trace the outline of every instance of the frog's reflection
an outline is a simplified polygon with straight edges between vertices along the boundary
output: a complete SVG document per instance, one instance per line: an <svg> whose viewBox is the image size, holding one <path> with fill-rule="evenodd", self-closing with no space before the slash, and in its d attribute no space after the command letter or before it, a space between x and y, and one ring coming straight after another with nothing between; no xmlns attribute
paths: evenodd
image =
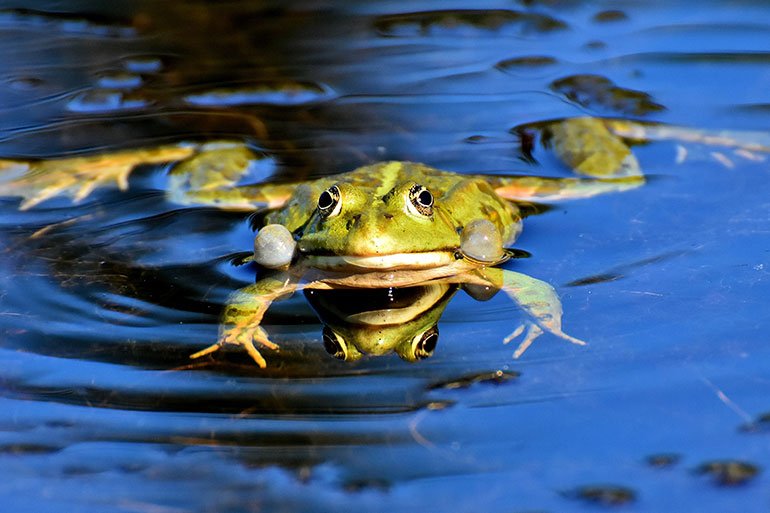
<svg viewBox="0 0 770 513"><path fill-rule="evenodd" d="M363 355L383 355L394 351L405 361L416 361L430 357L436 349L439 334L437 324L449 301L461 286L457 284L437 282L414 287L373 289L335 289L327 290L305 289L304 293L309 303L319 316L324 326L322 338L324 346L328 353L338 359L349 361L357 360ZM498 289L478 291L471 288L468 292L476 299L490 299Z"/></svg>

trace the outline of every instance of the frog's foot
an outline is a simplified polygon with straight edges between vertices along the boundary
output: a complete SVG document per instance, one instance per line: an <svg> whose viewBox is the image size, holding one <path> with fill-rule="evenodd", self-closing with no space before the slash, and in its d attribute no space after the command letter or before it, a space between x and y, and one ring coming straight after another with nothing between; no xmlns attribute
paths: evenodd
<svg viewBox="0 0 770 513"><path fill-rule="evenodd" d="M515 359L519 358L532 343L532 342L545 332L542 327L533 322L523 322L520 326L505 338L502 343L507 344L518 337L526 331L522 340L514 352L512 357ZM548 330L553 334L578 345L586 345L584 341L568 335L559 330L555 331Z"/></svg>
<svg viewBox="0 0 770 513"><path fill-rule="evenodd" d="M264 358L256 347L255 343L272 350L276 350L280 347L269 340L268 336L264 329L260 326L252 326L236 325L234 327L224 330L216 343L189 356L192 360L212 353L218 350L225 345L234 345L243 347L256 363L262 368L266 368L267 364Z"/></svg>
<svg viewBox="0 0 770 513"><path fill-rule="evenodd" d="M547 283L523 274L498 268L483 269L483 278L489 282L501 288L521 308L528 318L517 329L504 339L505 344L525 333L523 339L514 353L514 357L518 358L531 344L534 340L544 333L549 333L563 339L579 345L586 345L583 341L564 333L561 326L562 314L562 308L561 303L554 289ZM482 271L476 271L481 276Z"/></svg>

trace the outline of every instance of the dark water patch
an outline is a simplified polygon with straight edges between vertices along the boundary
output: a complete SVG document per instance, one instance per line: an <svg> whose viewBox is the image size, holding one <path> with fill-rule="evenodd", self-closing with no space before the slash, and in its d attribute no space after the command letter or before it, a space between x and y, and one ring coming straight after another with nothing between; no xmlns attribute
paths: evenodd
<svg viewBox="0 0 770 513"><path fill-rule="evenodd" d="M520 373L513 371L503 371L499 370L497 371L476 373L455 378L447 381L443 381L432 383L428 386L429 390L443 389L444 390L450 390L462 388L467 388L477 384L489 384L498 385L520 378Z"/></svg>
<svg viewBox="0 0 770 513"><path fill-rule="evenodd" d="M498 9L482 10L464 9L466 10L439 10L390 15L377 18L374 24L378 34L389 37L444 36L474 36L483 35L486 31L490 35L524 34L562 30L568 28L564 22L543 14Z"/></svg>
<svg viewBox="0 0 770 513"><path fill-rule="evenodd" d="M61 447L49 445L19 443L17 444L0 444L0 454L20 455L29 455L52 454L60 451Z"/></svg>
<svg viewBox="0 0 770 513"><path fill-rule="evenodd" d="M676 465L681 459L681 455L674 453L661 453L659 454L654 454L647 457L645 461L650 467L657 468L670 468Z"/></svg>
<svg viewBox="0 0 770 513"><path fill-rule="evenodd" d="M755 478L760 472L760 468L752 463L735 460L726 460L722 461L712 461L701 464L695 471L697 474L706 475L712 478L715 484L723 486L737 486L746 484Z"/></svg>
<svg viewBox="0 0 770 513"><path fill-rule="evenodd" d="M626 20L628 19L628 15L624 12L619 10L606 10L598 13L594 15L593 20L600 23L615 22Z"/></svg>
<svg viewBox="0 0 770 513"><path fill-rule="evenodd" d="M585 49L591 51L596 51L605 49L607 47L607 43L606 43L602 41L595 40L591 40L593 41L588 41L584 46Z"/></svg>
<svg viewBox="0 0 770 513"><path fill-rule="evenodd" d="M346 481L343 485L343 487L347 492L356 493L368 490L376 490L384 492L388 491L392 486L392 482L384 479L370 478L372 479L355 479Z"/></svg>
<svg viewBox="0 0 770 513"><path fill-rule="evenodd" d="M102 472L104 470L94 466L90 466L82 464L69 464L71 465L66 465L61 468L61 472L63 476L67 477L80 476L86 476L92 474L96 474Z"/></svg>
<svg viewBox="0 0 770 513"><path fill-rule="evenodd" d="M615 485L586 485L563 493L565 496L571 498L585 502L610 507L618 507L631 504L637 500L637 493L631 488Z"/></svg>
<svg viewBox="0 0 770 513"><path fill-rule="evenodd" d="M766 64L770 63L770 52L764 51L756 51L736 52L732 51L718 52L694 52L680 51L678 52L669 52L635 53L613 58L612 61L619 63L626 61L654 63L660 65L668 63L721 64L733 64L737 65L748 64Z"/></svg>
<svg viewBox="0 0 770 513"><path fill-rule="evenodd" d="M120 390L81 386L48 388L16 384L9 387L13 396L43 402L54 402L60 404L129 411L152 411L203 414L236 415L245 418L255 418L281 416L320 415L347 416L401 414L418 411L423 409L432 410L442 409L452 404L446 403L439 407L437 402L424 399L410 399L416 390L405 390L400 394L394 395L395 390L389 387L384 390L365 385L365 380L359 380L359 389L367 393L367 401L363 402L357 397L341 397L336 392L341 386L329 379L317 379L302 386L301 382L280 384L265 381L262 387L259 383L263 378L243 382L239 391L225 381L204 380L193 391L187 387L176 390L162 385L165 380L160 376L151 380L160 385L157 389L150 389L146 379L144 384ZM182 382L182 376L169 381Z"/></svg>
<svg viewBox="0 0 770 513"><path fill-rule="evenodd" d="M621 274L607 273L599 274L579 279L566 283L565 286L580 286L591 285L600 283L604 283L614 281L625 277Z"/></svg>
<svg viewBox="0 0 770 513"><path fill-rule="evenodd" d="M535 69L552 66L559 62L554 58L549 56L529 56L527 57L517 57L501 61L496 64L496 68L500 69L503 71L523 69L531 68Z"/></svg>
<svg viewBox="0 0 770 513"><path fill-rule="evenodd" d="M673 251L618 266L605 272L577 279L564 284L565 287L572 287L603 283L614 281L625 278L639 270L649 266L658 264L674 258L678 258L689 254L693 251L687 250L681 250L679 251Z"/></svg>
<svg viewBox="0 0 770 513"><path fill-rule="evenodd" d="M642 91L637 91L620 87L611 80L603 76L582 74L569 76L553 81L550 86L552 90L562 95L566 98L584 107L612 113L636 116L643 116L665 110L664 106L654 101L651 95Z"/></svg>
<svg viewBox="0 0 770 513"><path fill-rule="evenodd" d="M77 115L77 119L68 118L52 120L42 125L21 126L0 134L0 143L11 145L16 149L2 154L3 158L18 157L25 160L40 158L59 158L121 150L132 148L153 147L165 144L176 144L186 141L205 143L220 140L259 141L269 146L270 142L259 139L259 129L263 126L258 116L249 113L224 111L206 112L187 109L175 109L171 111L154 112L143 109L120 109L120 99L126 97L123 91L106 91L119 93L116 101L117 111L99 111L101 107L109 108L110 103L93 105L94 110L70 114ZM291 155L282 141L275 141L275 150L282 158L285 167L290 171ZM156 102L157 98L141 93L140 100ZM55 140L57 145L45 144L45 140ZM68 92L62 98L72 99ZM134 93L129 91L128 98Z"/></svg>
<svg viewBox="0 0 770 513"><path fill-rule="evenodd" d="M26 92L40 89L46 85L46 83L43 79L36 77L20 77L12 79L9 83L12 89L19 91L24 91Z"/></svg>
<svg viewBox="0 0 770 513"><path fill-rule="evenodd" d="M770 103L751 103L753 104L734 105L730 107L730 110L737 110L741 111L750 112L766 115L770 110Z"/></svg>
<svg viewBox="0 0 770 513"><path fill-rule="evenodd" d="M766 432L770 432L770 411L759 415L752 421L741 426L740 429L742 432L746 432L750 433L755 432L765 433Z"/></svg>

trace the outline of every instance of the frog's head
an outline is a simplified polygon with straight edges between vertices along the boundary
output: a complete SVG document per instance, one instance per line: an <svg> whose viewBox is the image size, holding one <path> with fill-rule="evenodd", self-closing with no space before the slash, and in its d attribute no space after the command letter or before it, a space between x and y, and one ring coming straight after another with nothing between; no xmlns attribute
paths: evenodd
<svg viewBox="0 0 770 513"><path fill-rule="evenodd" d="M413 181L405 181L386 190L358 187L353 183L341 182L321 192L318 198L316 211L305 226L298 243L298 250L317 268L335 270L379 270L420 269L438 267L452 262L460 245L460 237L454 222L440 204L436 204L433 193L426 187Z"/></svg>

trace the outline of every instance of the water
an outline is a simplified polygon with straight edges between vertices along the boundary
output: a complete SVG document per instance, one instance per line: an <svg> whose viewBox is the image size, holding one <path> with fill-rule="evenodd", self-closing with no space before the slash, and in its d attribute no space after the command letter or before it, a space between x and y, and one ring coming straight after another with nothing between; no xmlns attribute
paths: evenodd
<svg viewBox="0 0 770 513"><path fill-rule="evenodd" d="M501 340L521 317L502 294L483 304L458 293L440 321L441 340L433 358L411 365L393 355L345 363L328 358L320 341L321 325L300 293L270 309L264 324L282 350L263 372L238 352L198 363L186 357L216 338L218 313L229 292L254 280L253 269L229 264L253 243L248 221L242 213L176 206L162 201L163 168L140 169L127 190L101 189L78 205L60 197L20 213L18 198L1 199L0 335L1 339L0 494L8 511L127 512L238 511L582 511L624 504L628 511L766 511L768 507L768 398L767 300L770 238L767 162L736 156L728 149L689 144L684 162L677 142L660 141L633 148L650 182L635 191L560 204L527 220L517 247L532 254L507 266L553 284L562 297L566 332L590 342L585 348L544 336L517 361ZM437 8L430 2L265 3L199 2L46 3L0 3L0 155L32 158L136 147L183 140L243 139L274 158L276 179L296 179L336 172L383 159L413 160L460 172L519 172L563 177L567 172L539 146L533 163L522 157L520 127L560 117L589 114L647 120L702 129L768 132L768 7L762 2L573 2L473 3L474 12L413 14ZM759 471L736 486L704 464L740 461ZM449 2L442 9L469 9L469 4ZM490 379L498 370L511 379Z"/></svg>

